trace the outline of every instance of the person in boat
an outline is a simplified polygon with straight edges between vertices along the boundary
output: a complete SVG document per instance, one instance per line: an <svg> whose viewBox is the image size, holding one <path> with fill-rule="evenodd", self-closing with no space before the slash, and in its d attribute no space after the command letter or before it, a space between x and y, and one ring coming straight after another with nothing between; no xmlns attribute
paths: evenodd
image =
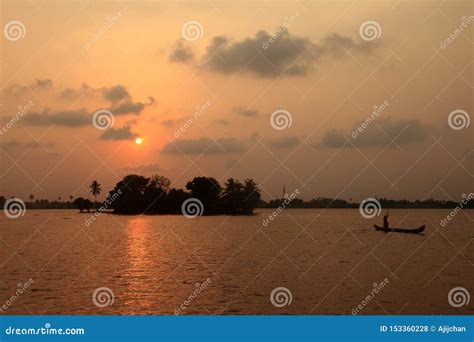
<svg viewBox="0 0 474 342"><path fill-rule="evenodd" d="M388 219L389 215L388 211L387 211L383 218L383 227L385 228L389 228L389 226Z"/></svg>

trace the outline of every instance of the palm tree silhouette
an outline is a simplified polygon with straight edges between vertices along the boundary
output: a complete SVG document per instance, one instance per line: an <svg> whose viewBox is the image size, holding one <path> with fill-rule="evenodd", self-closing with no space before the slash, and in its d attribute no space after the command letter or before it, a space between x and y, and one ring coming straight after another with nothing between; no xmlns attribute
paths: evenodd
<svg viewBox="0 0 474 342"><path fill-rule="evenodd" d="M94 180L91 184L90 187L90 191L93 196L94 196L95 200L96 203L97 201L97 197L101 192L102 191L101 186L98 182Z"/></svg>

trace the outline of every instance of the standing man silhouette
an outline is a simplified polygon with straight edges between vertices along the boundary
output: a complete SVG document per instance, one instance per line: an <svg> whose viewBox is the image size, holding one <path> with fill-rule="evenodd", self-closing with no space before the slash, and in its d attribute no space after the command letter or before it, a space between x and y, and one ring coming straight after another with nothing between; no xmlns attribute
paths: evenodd
<svg viewBox="0 0 474 342"><path fill-rule="evenodd" d="M389 215L388 211L387 211L383 218L383 226L384 228L388 228L389 226L388 219Z"/></svg>

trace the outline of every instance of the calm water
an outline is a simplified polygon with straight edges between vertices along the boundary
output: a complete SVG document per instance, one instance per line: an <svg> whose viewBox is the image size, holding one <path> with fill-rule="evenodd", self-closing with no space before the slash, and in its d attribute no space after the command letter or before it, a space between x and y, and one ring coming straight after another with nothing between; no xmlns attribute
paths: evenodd
<svg viewBox="0 0 474 342"><path fill-rule="evenodd" d="M182 304L182 314L349 314L372 292L374 283L380 284L387 277L388 283L360 310L361 314L472 314L474 298L469 305L455 309L448 302L448 291L460 285L474 295L472 271L474 258L473 225L474 212L466 210L458 214L448 226L441 228L438 223L450 210L390 210L391 225L414 227L423 224L427 225L424 235L388 234L374 231L371 226L379 220L363 219L357 210L345 209L318 210L314 209L294 210L286 209L270 226L262 227L262 220L273 211L260 209L254 217L200 217L192 220L181 216L119 216L104 214L86 228L84 221L92 215L65 210L29 210L22 218L8 219L2 215L0 222L0 306L17 292L18 283L24 284L32 277L33 283L11 303L3 314L171 314ZM270 303L270 294L276 287L285 287L291 291L292 303L279 309ZM92 301L92 294L98 287L109 287L114 293L113 305L98 308ZM208 277L210 281L198 295L196 283L203 284Z"/></svg>

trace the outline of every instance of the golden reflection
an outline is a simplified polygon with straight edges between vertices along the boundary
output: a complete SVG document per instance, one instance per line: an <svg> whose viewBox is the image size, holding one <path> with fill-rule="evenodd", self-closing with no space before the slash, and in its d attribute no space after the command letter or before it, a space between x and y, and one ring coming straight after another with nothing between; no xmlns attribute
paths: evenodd
<svg viewBox="0 0 474 342"><path fill-rule="evenodd" d="M138 307L151 307L152 303L150 296L154 282L154 271L156 270L157 262L153 256L150 247L150 241L153 241L154 244L159 243L159 239L151 238L150 223L150 217L144 216L138 216L129 219L126 228L126 249L127 253L126 262L127 266L123 269L123 276L128 289L127 305L132 305Z"/></svg>

